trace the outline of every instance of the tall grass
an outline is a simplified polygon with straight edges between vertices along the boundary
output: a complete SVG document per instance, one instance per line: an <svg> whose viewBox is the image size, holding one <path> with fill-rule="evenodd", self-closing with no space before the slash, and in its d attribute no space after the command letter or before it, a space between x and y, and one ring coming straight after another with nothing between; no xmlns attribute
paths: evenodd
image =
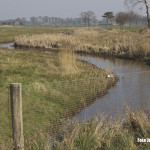
<svg viewBox="0 0 150 150"><path fill-rule="evenodd" d="M81 123L83 124L76 123L71 131L66 134L62 142L57 142L55 143L56 147L56 149L61 150L74 150L78 149L87 150L132 150L130 149L139 150L146 150L150 149L150 145L149 142L143 143L138 142L138 138L142 139L144 138L147 140L150 136L150 126L149 109L146 113L142 111L136 112L132 112L128 109L127 114L125 119L120 119L113 121L115 120L110 119L106 121L105 117L101 116L99 120L97 117L92 121L87 122L89 123Z"/></svg>
<svg viewBox="0 0 150 150"><path fill-rule="evenodd" d="M73 51L67 50L63 50L65 51L61 51L59 54L59 58L61 69L62 74L76 74L80 72L80 70L77 65L77 62L76 57Z"/></svg>
<svg viewBox="0 0 150 150"><path fill-rule="evenodd" d="M73 30L75 31L71 33L73 34L68 35L60 33L56 34L48 34L34 35L30 36L26 35L18 37L15 40L16 45L19 46L27 47L42 48L48 49L55 48L69 48L76 51L79 51L94 54L92 53L110 55L121 57L140 59L142 59L150 56L150 42L149 31L143 32L122 31L113 29L111 30L107 30L99 28L78 28Z"/></svg>

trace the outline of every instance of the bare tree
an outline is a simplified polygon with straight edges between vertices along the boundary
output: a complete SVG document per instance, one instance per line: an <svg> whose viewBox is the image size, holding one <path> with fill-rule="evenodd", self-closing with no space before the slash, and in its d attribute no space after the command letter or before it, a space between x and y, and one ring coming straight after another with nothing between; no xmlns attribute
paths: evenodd
<svg viewBox="0 0 150 150"><path fill-rule="evenodd" d="M87 17L88 27L96 18L96 17L93 11L87 11Z"/></svg>
<svg viewBox="0 0 150 150"><path fill-rule="evenodd" d="M149 7L148 0L124 0L125 5L126 5L128 8L130 4L133 8L134 7L140 4L144 4L146 8L147 20L148 24L148 28L150 28L150 20Z"/></svg>
<svg viewBox="0 0 150 150"><path fill-rule="evenodd" d="M81 18L83 21L86 27L87 23L87 16L86 12L81 12L80 17L81 15Z"/></svg>
<svg viewBox="0 0 150 150"><path fill-rule="evenodd" d="M94 12L89 10L90 11L83 12L82 11L80 15L86 27L87 24L89 27L91 23L96 20L96 16L95 16Z"/></svg>
<svg viewBox="0 0 150 150"><path fill-rule="evenodd" d="M118 12L115 19L116 21L116 23L120 25L121 28L122 26L122 30L124 25L128 20L128 13L123 12L119 12L119 14Z"/></svg>
<svg viewBox="0 0 150 150"><path fill-rule="evenodd" d="M44 16L43 19L44 24L47 25L49 24L49 20L50 20L48 16Z"/></svg>
<svg viewBox="0 0 150 150"><path fill-rule="evenodd" d="M37 25L38 21L37 17L31 17L30 19L31 23L35 25L36 23Z"/></svg>
<svg viewBox="0 0 150 150"><path fill-rule="evenodd" d="M127 13L128 15L128 20L127 20L129 24L129 29L130 29L132 24L134 23L135 24L136 23L137 25L137 21L141 18L141 16L132 10Z"/></svg>
<svg viewBox="0 0 150 150"><path fill-rule="evenodd" d="M25 17L23 17L22 19L21 17L20 24L21 25L25 25L26 23L27 22Z"/></svg>
<svg viewBox="0 0 150 150"><path fill-rule="evenodd" d="M41 16L39 16L37 17L38 21L38 24L41 24L39 25L44 24L43 21L43 17Z"/></svg>

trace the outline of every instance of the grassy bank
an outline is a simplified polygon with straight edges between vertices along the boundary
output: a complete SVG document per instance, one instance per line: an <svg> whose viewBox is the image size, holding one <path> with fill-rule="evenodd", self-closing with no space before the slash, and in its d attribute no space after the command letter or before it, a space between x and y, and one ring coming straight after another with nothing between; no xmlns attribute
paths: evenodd
<svg viewBox="0 0 150 150"><path fill-rule="evenodd" d="M51 48L61 49L68 48L78 52L82 52L90 54L105 55L118 57L125 58L140 60L149 60L150 56L150 51L149 49L150 45L149 30L132 31L122 30L115 30L117 29L108 30L101 28L97 27L93 28L91 27L89 28L72 28L72 32L68 34L65 33L45 34L32 35L32 36L28 35L20 36L16 38L15 39L16 46L21 47L29 47L47 49L53 49Z"/></svg>
<svg viewBox="0 0 150 150"><path fill-rule="evenodd" d="M16 38L16 43L18 46L33 47L45 49L58 48L65 48L67 47L75 50L81 52L99 55L105 55L133 59L139 60L143 60L149 64L150 63L149 58L150 58L149 49L150 45L149 30L139 30L144 27L132 27L131 25L131 30L126 30L127 26L124 30L114 29L107 29L100 27L92 27L88 28L82 27L66 27L44 26L0 26L0 43L14 42ZM19 37L19 35L23 35Z"/></svg>
<svg viewBox="0 0 150 150"><path fill-rule="evenodd" d="M108 90L115 82L115 78L107 79L106 75L111 73L108 71L99 69L94 66L81 61L75 59L75 55L72 53L64 51L59 53L46 52L30 50L12 50L4 49L0 48L0 115L1 124L0 129L0 149L9 149L11 145L11 117L10 110L9 87L9 83L22 83L23 101L23 111L24 127L25 145L26 149L41 149L45 148L47 143L49 139L59 132L63 131L66 119L71 117L78 112L83 108L87 106L94 101L96 97L103 96Z"/></svg>
<svg viewBox="0 0 150 150"><path fill-rule="evenodd" d="M128 109L127 114L125 119L120 119L113 121L115 120L110 119L106 121L105 117L101 115L100 120L96 118L92 121L80 124L78 123L74 124L68 133L66 133L62 142L59 142L55 141L54 143L57 150L142 150L149 150L150 146L149 142L138 142L140 138L141 139L149 139L150 135L150 121L149 117L150 113L149 110L146 112L139 111L139 112L134 113L129 110Z"/></svg>
<svg viewBox="0 0 150 150"><path fill-rule="evenodd" d="M52 141L56 141L57 135L61 135L61 143L56 143L57 149L116 149L116 145L120 149L140 148L147 147L141 143L141 145L135 142L137 135L141 137L148 137L149 131L143 129L149 127L148 124L143 124L142 121L149 123L148 118L144 113L137 118L131 112L126 121L126 124L118 122L109 123L101 122L95 119L94 121L80 125L73 126L74 130L70 130L70 133L65 133L68 122L67 119L69 119L83 108L92 103L96 98L105 95L110 87L115 84L117 78L106 78L106 75L111 73L109 71L99 69L94 66L75 59L75 55L71 50L75 52L80 52L99 55L104 55L141 60L146 60L148 64L150 61L149 46L149 32L144 30L139 32L123 31L112 29L113 30L108 30L97 27L93 28L71 27L45 27L35 26L23 27L18 26L14 27L0 27L0 43L16 41L16 46L25 48L27 49L10 50L0 48L0 120L2 120L0 128L0 149L10 149L12 145L10 105L9 94L9 84L12 82L20 82L23 86L23 106L25 149L50 149ZM53 50L60 50L59 54L50 52ZM39 49L44 49L47 50L43 52ZM139 118L145 119L140 122ZM114 144L117 140L118 145ZM30 49L34 47L34 51ZM62 137L63 134L65 138ZM124 143L129 143L128 145Z"/></svg>

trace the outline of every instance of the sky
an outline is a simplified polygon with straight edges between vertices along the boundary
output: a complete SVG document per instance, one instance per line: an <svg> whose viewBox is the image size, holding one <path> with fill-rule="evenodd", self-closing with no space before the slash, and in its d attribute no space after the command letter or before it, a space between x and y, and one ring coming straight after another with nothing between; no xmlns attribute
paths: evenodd
<svg viewBox="0 0 150 150"><path fill-rule="evenodd" d="M84 11L91 10L94 12L97 17L97 19L102 19L102 17L101 17L105 12L109 11L113 11L115 13L114 14L120 11L125 11L127 10L124 5L124 0L0 0L0 20L13 19L20 17L20 18L25 17L29 20L30 17L35 16L40 16L59 17L65 18L69 17L73 17L74 18L79 17L80 13ZM145 14L144 6L142 10L138 10L138 13L142 15L146 15Z"/></svg>

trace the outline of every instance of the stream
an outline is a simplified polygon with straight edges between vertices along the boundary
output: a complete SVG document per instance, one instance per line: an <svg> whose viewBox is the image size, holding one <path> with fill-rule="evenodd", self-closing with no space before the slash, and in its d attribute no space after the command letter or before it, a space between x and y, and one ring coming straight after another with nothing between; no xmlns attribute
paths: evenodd
<svg viewBox="0 0 150 150"><path fill-rule="evenodd" d="M89 63L93 64L100 68L104 69L108 69L110 71L114 72L119 78L119 80L115 86L110 89L109 88L108 94L101 98L97 98L92 104L79 112L73 119L76 119L80 121L87 119L92 119L95 115L99 115L103 114L108 115L114 117L120 116L125 114L126 109L127 105L133 111L140 109L144 109L148 107L150 103L150 66L140 63L134 61L121 59L113 58L105 58L93 56L88 56L82 55L81 54L80 59L88 62ZM14 43L9 43L5 44L1 44L0 47L4 47L10 49L14 49L13 44Z"/></svg>
<svg viewBox="0 0 150 150"><path fill-rule="evenodd" d="M8 43L0 44L0 47L5 48L12 49L16 49L13 47L14 43L12 42L10 43Z"/></svg>
<svg viewBox="0 0 150 150"><path fill-rule="evenodd" d="M87 107L79 113L76 117L79 120L85 120L93 118L95 115L99 115L104 114L108 116L115 117L120 117L125 114L127 107L127 106L133 111L140 109L141 110L146 109L150 103L150 66L133 61L129 60L120 59L114 58L106 58L91 56L81 56L81 59L95 65L100 68L105 69L107 69L115 73L116 73L119 78L119 80L116 85L109 90L107 95L106 95L102 98L100 98L96 99L94 103Z"/></svg>

